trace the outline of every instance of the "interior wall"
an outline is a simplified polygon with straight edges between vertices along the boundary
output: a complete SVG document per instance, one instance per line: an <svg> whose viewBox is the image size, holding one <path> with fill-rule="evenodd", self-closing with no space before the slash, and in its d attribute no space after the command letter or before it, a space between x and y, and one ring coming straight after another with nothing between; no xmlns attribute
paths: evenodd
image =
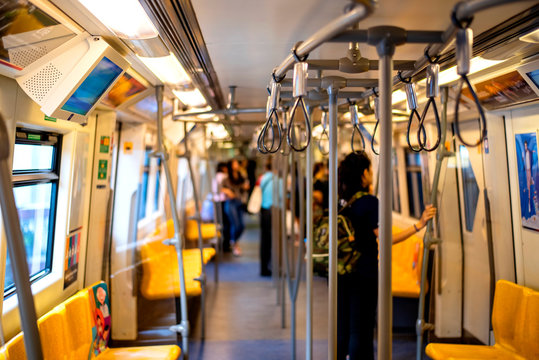
<svg viewBox="0 0 539 360"><path fill-rule="evenodd" d="M513 220L513 229L514 245L516 268L516 279L519 284L539 290L539 231L522 227L522 217L520 207L520 198L517 157L523 155L516 152L515 135L525 133L538 133L539 127L539 104L536 104L512 110L505 113L506 123L507 154L509 162L509 172L511 205L511 209L507 211L507 216L511 211ZM534 186L539 187L537 183Z"/></svg>

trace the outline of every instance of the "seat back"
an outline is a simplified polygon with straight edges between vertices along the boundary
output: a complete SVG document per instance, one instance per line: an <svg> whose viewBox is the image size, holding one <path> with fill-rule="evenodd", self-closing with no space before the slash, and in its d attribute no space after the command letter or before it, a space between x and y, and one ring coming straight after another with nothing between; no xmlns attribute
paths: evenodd
<svg viewBox="0 0 539 360"><path fill-rule="evenodd" d="M521 351L518 352L527 359L539 359L539 292L535 291L530 291L527 297L527 309L525 319L520 322L515 322L517 326L522 328L522 343Z"/></svg>
<svg viewBox="0 0 539 360"><path fill-rule="evenodd" d="M90 350L92 339L92 327L94 326L92 317L90 311L90 306L87 289L85 289L80 291L65 302L66 318L66 328L69 335L72 339L72 353L74 359L83 359L87 358Z"/></svg>
<svg viewBox="0 0 539 360"><path fill-rule="evenodd" d="M72 350L71 339L66 330L65 306L61 304L43 316L38 321L38 325L42 347L44 359L48 360L69 359Z"/></svg>
<svg viewBox="0 0 539 360"><path fill-rule="evenodd" d="M9 360L27 360L24 344L23 336L22 332L16 335L16 336L6 343L4 352L6 356Z"/></svg>
<svg viewBox="0 0 539 360"><path fill-rule="evenodd" d="M526 292L526 288L505 280L499 280L496 285L495 293L492 316L492 322L495 339L496 344L501 346L511 351L516 352L521 348L521 324L524 320L527 299Z"/></svg>

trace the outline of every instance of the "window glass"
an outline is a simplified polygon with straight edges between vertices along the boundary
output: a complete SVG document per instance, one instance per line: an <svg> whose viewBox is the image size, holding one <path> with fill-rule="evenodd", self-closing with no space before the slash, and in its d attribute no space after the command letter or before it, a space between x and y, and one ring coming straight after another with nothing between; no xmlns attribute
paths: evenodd
<svg viewBox="0 0 539 360"><path fill-rule="evenodd" d="M422 184L421 161L421 157L419 153L412 152L411 150L406 150L406 173L408 189L409 211L411 217L420 218L424 209L423 188Z"/></svg>
<svg viewBox="0 0 539 360"><path fill-rule="evenodd" d="M146 149L145 153L144 164L144 168L142 176L140 200L138 216L138 220L144 219L147 215L146 206L147 208L148 185L149 181L150 169L150 153L152 152L151 147L150 149Z"/></svg>
<svg viewBox="0 0 539 360"><path fill-rule="evenodd" d="M469 232L473 232L473 227L475 215L477 208L479 196L479 189L475 175L472 167L470 161L468 149L464 146L460 144L459 151L461 165L463 188L465 211L466 230Z"/></svg>
<svg viewBox="0 0 539 360"><path fill-rule="evenodd" d="M15 144L14 150L13 167L13 171L47 170L53 170L54 151L55 147L51 145L20 144L19 144Z"/></svg>
<svg viewBox="0 0 539 360"><path fill-rule="evenodd" d="M154 204L154 211L157 211L159 208L159 200L160 186L161 168L162 170L161 158L157 158L157 169L155 183Z"/></svg>
<svg viewBox="0 0 539 360"><path fill-rule="evenodd" d="M13 189L21 227L28 266L31 282L49 273L51 269L55 219L56 195L58 180L58 164L56 158L59 136L44 133L28 132L17 128L17 136L14 148L13 175ZM8 252L6 263L6 270L4 290L6 296L13 293L15 289L10 257ZM55 145L50 145L48 139L55 138ZM25 175L33 175L30 179Z"/></svg>

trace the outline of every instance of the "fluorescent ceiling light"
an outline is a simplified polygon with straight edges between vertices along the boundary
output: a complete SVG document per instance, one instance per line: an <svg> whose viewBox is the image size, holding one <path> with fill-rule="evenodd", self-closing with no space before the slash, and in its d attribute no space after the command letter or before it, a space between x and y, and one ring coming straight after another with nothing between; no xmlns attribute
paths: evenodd
<svg viewBox="0 0 539 360"><path fill-rule="evenodd" d="M520 37L519 40L524 42L533 43L539 43L539 28L525 35Z"/></svg>
<svg viewBox="0 0 539 360"><path fill-rule="evenodd" d="M174 94L181 102L190 107L201 107L206 105L206 100L198 89L188 91L176 90L172 90Z"/></svg>
<svg viewBox="0 0 539 360"><path fill-rule="evenodd" d="M78 0L84 6L100 21L119 37L127 39L143 39L154 38L158 36L158 32L141 5L138 0Z"/></svg>
<svg viewBox="0 0 539 360"><path fill-rule="evenodd" d="M145 66L149 68L163 83L173 85L184 85L190 83L191 81L189 77L175 56L171 52L168 56L160 57L142 57L138 56Z"/></svg>
<svg viewBox="0 0 539 360"><path fill-rule="evenodd" d="M402 90L399 89L399 90L394 91L392 94L392 104L396 104L406 100L406 93Z"/></svg>
<svg viewBox="0 0 539 360"><path fill-rule="evenodd" d="M225 127L221 124L217 124L209 123L206 128L207 134L209 133L210 137L213 139L227 139L229 136L228 132Z"/></svg>
<svg viewBox="0 0 539 360"><path fill-rule="evenodd" d="M490 60L484 59L480 57L476 57L471 59L470 66L470 70L469 74L472 74L488 68L503 62L503 60ZM439 73L439 85L444 85L456 81L461 77L457 73L457 67L456 65Z"/></svg>

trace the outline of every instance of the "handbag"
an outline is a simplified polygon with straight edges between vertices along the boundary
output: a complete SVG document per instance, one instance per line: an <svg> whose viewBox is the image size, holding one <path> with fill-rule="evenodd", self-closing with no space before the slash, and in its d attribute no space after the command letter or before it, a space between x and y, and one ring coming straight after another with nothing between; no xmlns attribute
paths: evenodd
<svg viewBox="0 0 539 360"><path fill-rule="evenodd" d="M249 198L249 200L247 206L247 211L252 214L256 214L260 212L262 200L262 189L257 184L253 189L253 190Z"/></svg>
<svg viewBox="0 0 539 360"><path fill-rule="evenodd" d="M204 222L213 222L214 220L214 207L213 198L212 200L213 194L209 193L206 198L203 202L201 212L201 220Z"/></svg>

